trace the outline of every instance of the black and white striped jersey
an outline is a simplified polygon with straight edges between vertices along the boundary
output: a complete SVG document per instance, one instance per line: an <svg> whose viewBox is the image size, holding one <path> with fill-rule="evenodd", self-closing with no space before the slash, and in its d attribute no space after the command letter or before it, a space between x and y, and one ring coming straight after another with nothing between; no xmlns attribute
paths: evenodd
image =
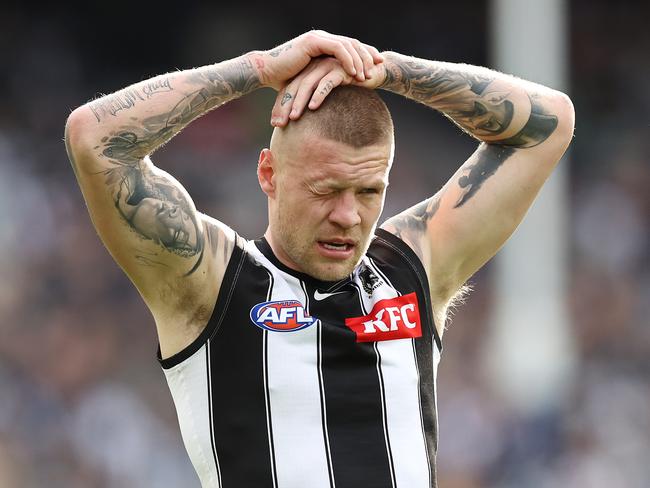
<svg viewBox="0 0 650 488"><path fill-rule="evenodd" d="M288 268L275 257L266 239L246 241L238 237L211 319L196 341L178 354L160 361L174 400L185 446L204 487L243 488L426 488L436 487L437 423L435 393L436 372L441 349L432 314L428 283L422 263L403 241L379 228L365 256L350 277L337 282L323 282Z"/></svg>

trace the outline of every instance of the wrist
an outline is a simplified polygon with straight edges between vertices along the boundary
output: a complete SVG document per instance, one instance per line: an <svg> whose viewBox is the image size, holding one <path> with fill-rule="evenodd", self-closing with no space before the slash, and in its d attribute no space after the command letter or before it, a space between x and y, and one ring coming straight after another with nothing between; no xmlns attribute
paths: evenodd
<svg viewBox="0 0 650 488"><path fill-rule="evenodd" d="M268 55L267 51L257 50L253 50L244 54L240 57L243 63L248 63L259 81L259 87L267 87L271 86L270 83L269 69L266 59Z"/></svg>
<svg viewBox="0 0 650 488"><path fill-rule="evenodd" d="M384 58L384 80L379 84L379 88L396 93L403 94L408 91L408 82L406 79L406 73L401 67L404 60L405 56L395 52L389 51L385 51L381 53Z"/></svg>

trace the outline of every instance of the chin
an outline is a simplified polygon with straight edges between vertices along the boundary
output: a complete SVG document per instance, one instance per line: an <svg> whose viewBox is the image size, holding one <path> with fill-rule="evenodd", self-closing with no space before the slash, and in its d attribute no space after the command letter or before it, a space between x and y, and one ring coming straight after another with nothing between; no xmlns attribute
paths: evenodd
<svg viewBox="0 0 650 488"><path fill-rule="evenodd" d="M309 269L308 274L322 281L338 281L347 277L352 273L359 261L359 259L351 260L349 262L332 264L333 263L325 263L314 266Z"/></svg>

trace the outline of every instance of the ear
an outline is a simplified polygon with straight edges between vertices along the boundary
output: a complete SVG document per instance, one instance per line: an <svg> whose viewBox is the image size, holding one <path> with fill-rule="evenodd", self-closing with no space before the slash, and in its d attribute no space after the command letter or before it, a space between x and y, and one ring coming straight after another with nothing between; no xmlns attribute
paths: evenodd
<svg viewBox="0 0 650 488"><path fill-rule="evenodd" d="M258 181L263 192L271 198L275 198L276 186L276 177L274 156L270 149L264 148L260 153L258 162L257 171Z"/></svg>

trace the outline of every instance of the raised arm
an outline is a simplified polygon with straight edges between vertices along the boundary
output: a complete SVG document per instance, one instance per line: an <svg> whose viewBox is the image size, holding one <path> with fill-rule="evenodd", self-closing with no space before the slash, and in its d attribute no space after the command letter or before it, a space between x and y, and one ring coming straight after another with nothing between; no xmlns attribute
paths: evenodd
<svg viewBox="0 0 650 488"><path fill-rule="evenodd" d="M207 320L233 247L235 233L219 222L198 212L189 195L178 181L152 163L150 155L177 134L194 119L227 102L265 86L279 89L315 57L328 54L339 60L346 70L361 79L379 57L378 53L350 39L321 32L308 32L270 51L256 51L216 64L154 77L88 103L74 110L67 121L65 135L66 147L93 222L102 240L114 258L137 287L154 315L161 334L161 324L188 321L201 322Z"/></svg>
<svg viewBox="0 0 650 488"><path fill-rule="evenodd" d="M440 191L430 198L387 220L382 227L400 237L412 247L422 260L430 279L434 307L438 316L442 317L449 299L458 291L466 280L494 255L519 224L543 184L566 149L573 134L574 114L572 104L566 95L546 87L481 67L417 59L392 52L384 52L384 62L375 66L368 80L357 81L344 71L337 60L330 58L315 60L285 88L285 92L297 94L291 104L281 104L282 92L278 95L274 109L274 125L283 125L296 118L306 109L316 110L334 87L340 84L353 84L371 88L383 88L424 104L441 112L462 129L481 142L477 150L458 170ZM430 164L436 164L435 156L431 156Z"/></svg>
<svg viewBox="0 0 650 488"><path fill-rule="evenodd" d="M424 60L393 53L385 53L385 77L381 87L427 105L443 113L462 129L482 142L474 153L437 194L385 222L383 227L399 236L411 245L421 257L430 275L435 302L443 307L464 282L494 255L519 224L542 186L565 151L573 135L574 113L570 99L562 93L543 86L480 67Z"/></svg>
<svg viewBox="0 0 650 488"><path fill-rule="evenodd" d="M252 91L261 85L250 54L215 65L163 75L141 82L83 105L71 114L66 125L66 147L94 223L107 247L136 284L146 285L147 277L159 279L161 274L189 275L194 271L204 249L205 229L188 194L176 180L153 165L149 157L153 152L172 138L194 119L219 105Z"/></svg>

